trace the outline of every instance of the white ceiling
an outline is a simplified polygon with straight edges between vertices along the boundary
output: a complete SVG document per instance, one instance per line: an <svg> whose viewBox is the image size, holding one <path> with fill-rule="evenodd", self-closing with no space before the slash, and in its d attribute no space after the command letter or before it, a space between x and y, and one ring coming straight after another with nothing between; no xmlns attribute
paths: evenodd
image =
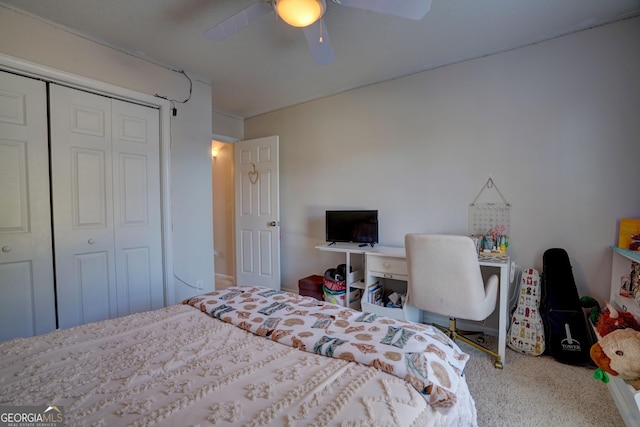
<svg viewBox="0 0 640 427"><path fill-rule="evenodd" d="M290 27L270 13L222 42L209 40L202 35L209 28L257 0L0 0L0 4L37 16L91 39L147 59L210 78L213 90L213 110L241 119L370 84L457 62L519 47L628 17L640 15L640 0L433 0L431 10L420 22L337 5L327 0L325 23L336 57L335 63L319 66L313 62L302 29Z"/></svg>

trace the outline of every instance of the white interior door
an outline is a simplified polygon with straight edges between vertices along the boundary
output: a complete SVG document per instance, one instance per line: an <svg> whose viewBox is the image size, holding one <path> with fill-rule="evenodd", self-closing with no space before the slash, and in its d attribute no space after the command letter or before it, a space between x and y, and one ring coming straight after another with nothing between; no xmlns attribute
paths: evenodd
<svg viewBox="0 0 640 427"><path fill-rule="evenodd" d="M46 88L43 82L0 71L0 341L18 337L27 337L51 331L56 328L49 193L49 172L46 101Z"/></svg>
<svg viewBox="0 0 640 427"><path fill-rule="evenodd" d="M159 158L159 118L156 110L52 84L50 92L51 114L52 178L55 260L59 327L63 328L161 307L164 302L161 245Z"/></svg>
<svg viewBox="0 0 640 427"><path fill-rule="evenodd" d="M52 192L57 296L59 328L65 328L93 321L117 317L113 221L112 159L111 138L111 99L53 84L50 84Z"/></svg>
<svg viewBox="0 0 640 427"><path fill-rule="evenodd" d="M238 285L256 285L280 289L280 245L278 136L262 138L235 143L234 152L236 200L236 279Z"/></svg>
<svg viewBox="0 0 640 427"><path fill-rule="evenodd" d="M160 182L159 123L158 110L118 100L112 100L112 153L114 165L113 179L114 223L118 316L160 308L164 305L164 291L162 254Z"/></svg>

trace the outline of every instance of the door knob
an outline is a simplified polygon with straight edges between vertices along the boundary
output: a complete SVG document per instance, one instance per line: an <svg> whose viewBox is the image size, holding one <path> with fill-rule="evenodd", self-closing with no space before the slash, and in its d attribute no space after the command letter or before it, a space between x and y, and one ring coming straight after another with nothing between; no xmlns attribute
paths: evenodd
<svg viewBox="0 0 640 427"><path fill-rule="evenodd" d="M9 253L11 251L11 247L9 246L3 246L2 248L2 252L7 253Z"/></svg>
<svg viewBox="0 0 640 427"><path fill-rule="evenodd" d="M268 226L273 227L274 227L278 225L278 222L276 221L272 221L268 223Z"/></svg>
<svg viewBox="0 0 640 427"><path fill-rule="evenodd" d="M88 240L88 244L90 244L90 245L95 243L95 240L91 238Z"/></svg>

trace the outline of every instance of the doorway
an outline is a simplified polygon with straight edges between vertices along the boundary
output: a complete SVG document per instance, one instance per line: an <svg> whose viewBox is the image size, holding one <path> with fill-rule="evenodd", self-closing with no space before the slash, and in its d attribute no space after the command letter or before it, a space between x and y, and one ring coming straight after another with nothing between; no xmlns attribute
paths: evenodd
<svg viewBox="0 0 640 427"><path fill-rule="evenodd" d="M214 288L217 290L224 289L235 284L235 223L234 218L235 214L234 203L234 144L221 141L213 140L211 144L212 156L213 227L214 233L214 260L215 282Z"/></svg>
<svg viewBox="0 0 640 427"><path fill-rule="evenodd" d="M215 289L222 289L237 284L265 286L280 290L280 249L278 136L260 138L230 143L212 140L211 145L212 171Z"/></svg>

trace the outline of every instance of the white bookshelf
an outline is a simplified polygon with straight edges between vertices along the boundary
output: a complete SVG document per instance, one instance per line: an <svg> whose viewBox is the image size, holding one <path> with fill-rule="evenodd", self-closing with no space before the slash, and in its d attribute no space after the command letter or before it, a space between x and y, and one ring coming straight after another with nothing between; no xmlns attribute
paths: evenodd
<svg viewBox="0 0 640 427"><path fill-rule="evenodd" d="M640 323L640 307L633 298L620 295L621 281L622 277L630 275L632 262L640 263L640 252L623 249L616 247L611 247L613 252L612 257L611 290L610 288L610 301L616 309L631 312ZM611 395L624 421L627 426L640 426L640 391L636 390L619 377L609 376L610 380L607 385Z"/></svg>

